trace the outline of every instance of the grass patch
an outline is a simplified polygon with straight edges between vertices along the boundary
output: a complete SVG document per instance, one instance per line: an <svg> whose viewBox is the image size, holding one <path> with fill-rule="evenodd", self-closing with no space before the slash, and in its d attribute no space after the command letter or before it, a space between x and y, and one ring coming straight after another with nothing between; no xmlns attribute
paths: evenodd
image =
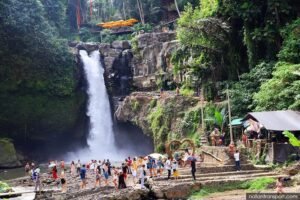
<svg viewBox="0 0 300 200"><path fill-rule="evenodd" d="M255 191L264 190L268 188L268 186L276 182L277 181L273 178L263 177L262 178L258 178L253 180L248 181L242 184L243 187L249 189L247 190Z"/></svg>
<svg viewBox="0 0 300 200"><path fill-rule="evenodd" d="M200 199L211 194L219 192L223 192L232 190L236 190L241 189L246 190L257 191L266 189L272 184L276 182L277 181L273 178L261 177L263 178L259 178L248 181L243 181L232 183L226 183L219 185L205 186L199 191L194 192L190 197L189 199L192 200L196 199Z"/></svg>

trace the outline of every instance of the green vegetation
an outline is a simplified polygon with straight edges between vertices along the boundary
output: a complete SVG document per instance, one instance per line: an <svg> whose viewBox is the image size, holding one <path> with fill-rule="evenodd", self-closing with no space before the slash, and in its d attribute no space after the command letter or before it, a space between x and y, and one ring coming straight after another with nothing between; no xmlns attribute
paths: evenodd
<svg viewBox="0 0 300 200"><path fill-rule="evenodd" d="M67 5L64 0L54 1L25 0L25 1L9 0L0 4L0 43L1 47L0 54L1 59L0 66L0 108L2 111L0 114L0 137L9 137L17 140L26 142L32 139L40 139L49 140L48 136L60 135L69 131L79 123L83 123L81 116L85 100L84 93L77 90L80 80L78 76L79 72L74 61L73 56L68 49L67 40L64 38L68 31L66 31L66 16L65 14Z"/></svg>
<svg viewBox="0 0 300 200"><path fill-rule="evenodd" d="M259 92L254 95L254 101L256 105L255 109L260 111L265 110L275 110L292 109L299 110L300 108L300 76L294 73L300 69L300 64L293 64L282 62L278 62L275 67L275 69L273 73L273 77L269 80L261 85Z"/></svg>
<svg viewBox="0 0 300 200"><path fill-rule="evenodd" d="M299 31L299 3L290 0L286 1L270 0L262 2L248 1L221 1L200 1L199 6L187 5L178 22L177 37L181 45L173 55L171 60L174 66L174 74L184 75L191 78L185 79L183 85L188 85L190 89L196 91L200 83L204 89L204 95L207 100L223 99L226 97L219 92L226 89L225 85L229 84L233 107L232 111L235 116L242 115L252 110L299 109L299 54L300 50ZM196 84L190 82L196 80Z"/></svg>
<svg viewBox="0 0 300 200"><path fill-rule="evenodd" d="M252 191L260 191L266 189L271 185L275 183L277 181L273 178L263 177L262 178L258 178L248 181L244 182L246 183L241 184L241 187L245 188Z"/></svg>
<svg viewBox="0 0 300 200"><path fill-rule="evenodd" d="M276 182L276 180L272 178L268 178L262 177L264 178L259 178L248 181L243 181L232 183L223 183L222 185L214 186L216 185L210 186L204 186L203 189L192 194L190 198L191 200L201 198L209 195L213 193L229 191L230 190L247 189L253 191L259 191L267 189L268 187Z"/></svg>
<svg viewBox="0 0 300 200"><path fill-rule="evenodd" d="M284 131L283 134L285 137L289 138L289 143L296 147L300 147L300 140L297 139L294 135L294 134L288 131Z"/></svg>
<svg viewBox="0 0 300 200"><path fill-rule="evenodd" d="M181 87L180 90L180 94L184 96L193 96L194 94L194 90L191 89L187 87Z"/></svg>
<svg viewBox="0 0 300 200"><path fill-rule="evenodd" d="M163 106L159 104L158 103L156 107L152 109L147 118L147 120L150 125L150 129L152 132L155 146L155 150L158 152L163 152L165 148L164 143L165 145L165 141L167 141L168 135L170 131L170 125L172 117L172 103L168 103L170 104L165 105L165 107L161 107Z"/></svg>
<svg viewBox="0 0 300 200"><path fill-rule="evenodd" d="M12 189L7 183L0 181L0 193L5 193L11 191Z"/></svg>
<svg viewBox="0 0 300 200"><path fill-rule="evenodd" d="M140 106L139 102L137 101L133 101L131 102L132 108L132 110L135 112L139 110Z"/></svg>

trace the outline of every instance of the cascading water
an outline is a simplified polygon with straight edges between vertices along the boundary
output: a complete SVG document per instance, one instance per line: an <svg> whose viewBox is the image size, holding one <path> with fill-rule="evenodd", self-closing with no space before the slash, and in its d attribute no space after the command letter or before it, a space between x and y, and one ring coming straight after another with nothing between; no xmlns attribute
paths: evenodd
<svg viewBox="0 0 300 200"><path fill-rule="evenodd" d="M81 57L83 64L84 70L88 84L87 92L88 96L88 101L87 114L90 121L89 134L87 142L88 142L88 148L82 150L74 154L71 154L67 157L74 159L78 158L82 160L106 158L117 160L121 159L119 154L117 154L117 150L114 139L113 126L109 101L108 96L106 89L103 75L104 71L100 61L100 56L98 51L93 51L90 55L84 50L80 50L79 53Z"/></svg>
<svg viewBox="0 0 300 200"><path fill-rule="evenodd" d="M120 127L116 134L114 134L110 105L103 74L104 74L104 70L101 64L99 51L95 51L89 54L84 50L80 50L79 53L80 54L88 86L87 90L88 98L87 116L89 117L90 123L89 135L87 141L88 147L68 154L66 160L73 160L80 159L85 161L93 159L106 159L108 158L115 161L120 161L129 156L146 155L152 151L153 147L151 140L131 126ZM116 136L118 140L115 142L115 135Z"/></svg>
<svg viewBox="0 0 300 200"><path fill-rule="evenodd" d="M98 51L95 51L90 54L90 57L85 50L80 50L80 54L84 67L86 78L88 83L88 87L87 91L89 100L88 105L87 114L90 120L90 128L89 132L88 143L89 149L87 157L92 158L112 158L117 159L117 149L114 142L113 125L111 116L111 112L109 100L107 92L103 75L104 71L100 61L100 56Z"/></svg>

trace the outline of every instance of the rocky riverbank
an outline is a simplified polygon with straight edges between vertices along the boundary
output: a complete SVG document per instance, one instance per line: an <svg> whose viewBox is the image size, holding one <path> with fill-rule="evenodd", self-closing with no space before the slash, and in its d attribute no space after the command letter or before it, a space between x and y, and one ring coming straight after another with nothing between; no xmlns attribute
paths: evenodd
<svg viewBox="0 0 300 200"><path fill-rule="evenodd" d="M167 180L166 170L161 177L147 177L147 189L140 189L140 185L134 182L133 178L130 174L126 180L127 188L125 189L116 190L113 186L111 178L109 179L109 183L106 187L102 178L100 187L94 188L95 174L91 172L88 172L87 177L87 189L80 189L80 180L78 175L72 176L68 170L66 171L67 187L67 192L63 194L60 190L60 184L59 184L51 179L50 174L45 173L41 175L41 177L44 192L36 194L35 200L64 200L68 199L77 200L96 200L100 199L115 200L162 199L186 199L195 191L199 190L204 186L219 186L223 184L231 184L254 179L261 177L266 177L275 178L279 176L276 172L270 171L270 168L260 169L256 168L252 165L248 164L242 164L242 172L236 172L233 165L218 166L209 164L197 163L196 181L192 180L191 174L189 166L183 168L179 168L179 172L180 176L178 180L171 179ZM32 188L34 184L27 176L9 181L9 184L14 187Z"/></svg>

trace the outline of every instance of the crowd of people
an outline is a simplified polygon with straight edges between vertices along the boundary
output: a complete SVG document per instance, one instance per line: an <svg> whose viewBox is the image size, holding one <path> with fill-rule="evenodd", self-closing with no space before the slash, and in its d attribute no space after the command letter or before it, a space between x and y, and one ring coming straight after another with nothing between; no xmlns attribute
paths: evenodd
<svg viewBox="0 0 300 200"><path fill-rule="evenodd" d="M117 190L126 188L129 180L134 186L139 184L142 189L146 188L145 185L146 178L159 177L163 176L163 173L166 169L168 181L173 176L175 180L179 178L178 164L178 160L170 158L164 158L161 156L157 158L148 156L144 157L134 157L133 159L130 157L126 158L122 164L118 164L118 167L112 164L109 159L99 160L92 160L88 162L82 162L78 159L77 162L72 161L70 164L66 165L64 161L53 161L49 162L48 169L49 178L56 183L61 186L61 192L67 192L67 182L72 178L80 178L80 189L84 189L87 188L87 179L91 180L94 179L93 187L108 186L110 182L115 188ZM25 171L30 174L30 178L35 184L35 191L41 191L42 188L40 172L41 172L40 168L33 163L27 163L25 167ZM193 156L189 156L188 151L186 151L185 159L190 166L193 179L196 179L195 173L196 171L196 158Z"/></svg>

